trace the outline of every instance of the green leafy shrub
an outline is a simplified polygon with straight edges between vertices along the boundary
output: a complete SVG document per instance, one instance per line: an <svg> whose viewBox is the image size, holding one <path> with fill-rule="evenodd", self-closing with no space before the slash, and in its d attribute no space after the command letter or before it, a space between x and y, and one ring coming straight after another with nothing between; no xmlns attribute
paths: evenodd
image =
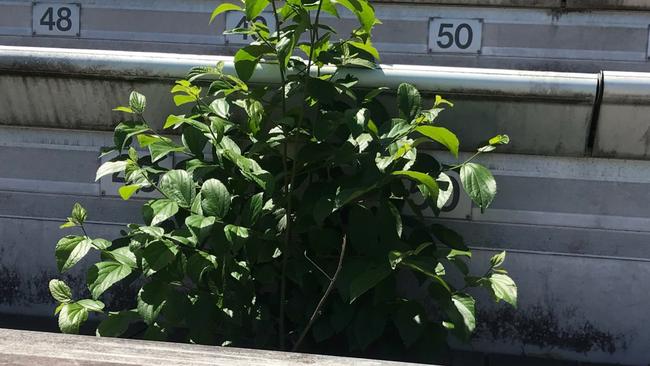
<svg viewBox="0 0 650 366"><path fill-rule="evenodd" d="M102 314L97 334L101 336L121 336L131 328L142 328L142 337L153 339L180 339L196 343L320 350L345 344L351 352L387 345L393 336L400 336L404 350L444 343L448 331L466 340L475 327L475 300L466 290L471 287L484 287L497 299L516 305L518 289L502 267L505 252L494 256L484 276L471 276L468 261L472 254L459 234L435 222L429 213L438 214L453 192L449 170L458 172L464 189L479 208L488 208L496 193L496 183L489 170L470 159L452 166L441 163L422 147L439 145L458 157L459 141L451 131L435 124L438 115L453 104L437 96L425 105L416 87L402 83L396 92L397 110L393 118L377 98L386 88L360 90L352 68L375 68L379 56L371 42L371 30L377 23L372 6L365 0L286 1L281 8L264 0L245 0L243 5L221 4L211 18L225 11L241 11L249 21L247 27L234 29L227 33L252 35L257 40L235 53L236 76L224 73L224 64L195 68L172 88L174 103L191 107L190 113L169 116L162 127L175 133L162 136L142 116L147 105L145 96L133 91L128 106L116 108L133 118L116 126L112 153L119 155L99 168L96 177L121 173L126 181L118 193L126 200L141 189L156 189L158 197L143 204L143 225L132 224L113 242L89 236L84 227L87 212L77 204L64 227L81 227L81 235L62 238L55 247L58 269L65 273L91 250L100 252L101 260L90 267L87 278L91 299L74 300L70 288L57 279L49 284L56 301L61 331L74 334L92 311ZM99 298L118 281L140 287L135 308L106 309ZM323 11L335 17L345 9L356 15L360 25L347 39L335 41L335 30L320 22ZM261 63L277 72L279 85L262 85L249 82ZM270 6L279 30L272 30L255 18ZM424 290L435 306L402 290L409 277L413 288ZM477 155L509 142L506 135L499 135L478 150ZM181 160L170 170L160 163L174 155Z"/></svg>

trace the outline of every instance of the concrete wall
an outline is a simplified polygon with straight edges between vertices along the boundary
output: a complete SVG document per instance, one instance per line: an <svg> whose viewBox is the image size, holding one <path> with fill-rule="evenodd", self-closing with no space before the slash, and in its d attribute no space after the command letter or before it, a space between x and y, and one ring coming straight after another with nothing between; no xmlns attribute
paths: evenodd
<svg viewBox="0 0 650 366"><path fill-rule="evenodd" d="M648 59L648 26L650 22L650 6L645 1L501 0L471 0L417 1L407 3L388 1L376 2L376 13L383 23L374 30L374 43L381 52L384 63L392 63L558 71L597 72L601 70L650 71ZM80 0L79 35L45 35L34 33L32 1L22 0L0 1L0 44L30 46L208 54L233 54L243 39L221 35L227 23L236 24L235 15L220 15L212 25L208 25L209 15L218 2L203 0L170 1L124 0L99 1ZM432 46L439 30L434 27L434 20L477 20L475 41L480 43L475 53L434 52ZM322 17L327 23L335 23L341 34L347 33L356 23L353 17L342 12L342 18Z"/></svg>

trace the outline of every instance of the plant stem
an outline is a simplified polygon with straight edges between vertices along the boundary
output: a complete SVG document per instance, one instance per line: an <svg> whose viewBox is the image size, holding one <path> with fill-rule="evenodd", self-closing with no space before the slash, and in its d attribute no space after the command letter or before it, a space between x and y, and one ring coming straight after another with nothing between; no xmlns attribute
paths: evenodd
<svg viewBox="0 0 650 366"><path fill-rule="evenodd" d="M282 257L281 280L280 290L279 319L279 341L281 350L285 350L285 313L286 291L286 275L289 251L288 246L290 231L290 207L291 203L290 194L290 187L288 167L287 161L288 157L288 150L286 138L288 137L288 133L285 133L285 141L283 145L282 156L282 161L284 176L284 191L288 201L287 206L287 224L284 243L282 250ZM279 66L281 81L282 115L286 116L286 82L284 64L279 61ZM275 0L271 0L272 7L276 25L277 40L279 43L280 37L280 24L278 12Z"/></svg>
<svg viewBox="0 0 650 366"><path fill-rule="evenodd" d="M301 334L298 340L294 345L292 349L295 353L302 343L307 334L320 314L321 310L330 294L333 289L335 283L340 272L342 268L346 247L346 235L344 235L342 241L341 248L341 252L339 258L338 264L335 272L331 279L329 284L325 292L321 298L317 306L312 314L308 323Z"/></svg>
<svg viewBox="0 0 650 366"><path fill-rule="evenodd" d="M79 225L83 233L86 238L90 238L89 237L87 233L83 224L81 222L80 225Z"/></svg>
<svg viewBox="0 0 650 366"><path fill-rule="evenodd" d="M464 161L463 163L455 165L449 168L448 170L454 170L461 167L466 164L473 160L476 157L482 153L483 152L479 151L475 153L471 156L471 157Z"/></svg>

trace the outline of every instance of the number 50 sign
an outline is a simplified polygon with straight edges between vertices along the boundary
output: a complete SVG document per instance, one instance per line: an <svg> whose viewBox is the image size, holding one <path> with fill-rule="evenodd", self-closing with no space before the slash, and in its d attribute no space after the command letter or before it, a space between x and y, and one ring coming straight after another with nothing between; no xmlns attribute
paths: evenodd
<svg viewBox="0 0 650 366"><path fill-rule="evenodd" d="M455 19L435 18L430 20L429 33L429 46L430 52L439 53L480 53L482 40L482 28L483 22L479 19Z"/></svg>

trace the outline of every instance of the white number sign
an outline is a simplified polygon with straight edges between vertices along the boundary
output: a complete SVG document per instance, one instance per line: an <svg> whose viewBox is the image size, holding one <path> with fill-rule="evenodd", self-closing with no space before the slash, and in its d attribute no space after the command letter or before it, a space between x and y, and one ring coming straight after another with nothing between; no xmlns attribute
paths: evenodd
<svg viewBox="0 0 650 366"><path fill-rule="evenodd" d="M439 53L480 53L482 38L482 20L478 19L451 19L435 18L430 20L429 33L429 46L430 52Z"/></svg>
<svg viewBox="0 0 650 366"><path fill-rule="evenodd" d="M240 13L228 12L226 15L226 29L228 30L236 28L244 28L248 27L248 21L245 16ZM242 34L237 34L233 35L225 35L227 43L236 44L247 44L254 40L253 36ZM256 22L260 22L269 27L270 32L275 32L275 21L272 13L265 12L253 20Z"/></svg>
<svg viewBox="0 0 650 366"><path fill-rule="evenodd" d="M32 29L34 35L46 35L63 36L78 37L80 34L80 4L39 3L34 3L32 9Z"/></svg>

